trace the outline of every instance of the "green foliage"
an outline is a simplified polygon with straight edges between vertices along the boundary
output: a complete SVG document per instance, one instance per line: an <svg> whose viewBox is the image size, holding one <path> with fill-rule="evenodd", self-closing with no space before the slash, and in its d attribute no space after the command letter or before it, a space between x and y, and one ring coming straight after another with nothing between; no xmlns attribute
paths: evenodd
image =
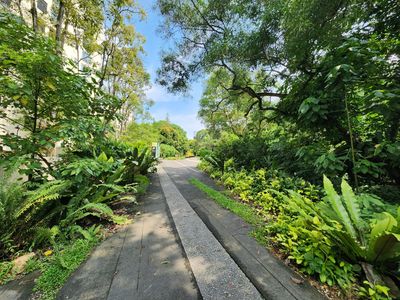
<svg viewBox="0 0 400 300"><path fill-rule="evenodd" d="M161 144L160 147L161 157L166 158L175 157L179 155L178 149L177 151L173 146L165 144Z"/></svg>
<svg viewBox="0 0 400 300"><path fill-rule="evenodd" d="M37 283L37 289L44 299L54 299L58 289L85 258L99 238L100 232L99 222L127 223L127 217L114 214L110 206L117 201L129 199L134 202L137 184L143 193L149 180L144 176L154 170L156 161L146 149L141 151L127 144L110 139L116 130L115 136L125 130L128 116L147 116L144 107L151 104L144 96L143 90L149 78L143 67L140 55L143 39L126 20L138 13L143 17L143 12L134 1L109 1L103 5L98 1L66 1L54 1L49 34L45 36L38 31L38 21L35 17L36 6L32 6L32 22L25 22L20 18L4 11L0 12L0 95L0 117L3 121L0 136L0 259L11 259L16 253L51 247L56 255L41 260L29 262L26 272L39 268L43 272ZM62 50L65 40L87 55L100 54L103 64L90 69L90 58L83 69L79 60L75 62L62 56ZM11 263L1 262L0 281L11 278ZM72 40L68 31L69 25L81 30ZM100 45L95 43L101 27L105 36ZM54 158L61 146L62 154ZM170 125L180 134L181 129ZM171 138L182 137L174 134ZM56 27L53 35L53 23Z"/></svg>
<svg viewBox="0 0 400 300"><path fill-rule="evenodd" d="M37 279L34 290L41 293L41 299L55 299L58 291L66 281L72 272L79 267L79 266L86 258L89 254L91 250L96 244L97 240L78 239L55 252L55 254L42 263L40 267L42 273L40 277Z"/></svg>
<svg viewBox="0 0 400 300"><path fill-rule="evenodd" d="M192 143L191 147L195 154L201 157L204 157L211 154L211 150L214 144L217 142L213 140L211 136L206 129L202 129L202 130L197 131L192 142Z"/></svg>
<svg viewBox="0 0 400 300"><path fill-rule="evenodd" d="M82 238L90 242L94 242L100 239L102 235L101 229L101 225L93 225L90 227L86 228L82 228L82 227L78 225L74 225L67 228L67 235L73 239Z"/></svg>
<svg viewBox="0 0 400 300"><path fill-rule="evenodd" d="M112 96L104 93L93 84L87 74L77 73L73 66L56 53L55 45L47 38L35 33L16 17L10 14L0 13L0 40L5 42L0 45L0 56L6 59L1 60L0 72L3 79L0 84L0 89L3 99L1 103L2 118L6 118L11 128L1 135L2 144L11 149L4 154L7 162L11 163L23 157L25 160L20 171L28 174L31 178L35 176L45 178L47 173L52 171L52 164L45 157L55 146L57 141L65 140L70 144L77 140L75 136L69 136L69 133L76 132L68 129L78 123L87 124L99 124ZM85 135L94 134L92 128L98 132L98 126L86 126ZM105 128L101 126L104 133ZM19 134L15 133L20 130Z"/></svg>
<svg viewBox="0 0 400 300"><path fill-rule="evenodd" d="M137 192L139 195L143 195L146 191L150 183L150 181L148 177L142 175L139 175L135 176L135 184L136 182L138 184L137 188Z"/></svg>
<svg viewBox="0 0 400 300"><path fill-rule="evenodd" d="M388 300L392 299L389 294L389 290L390 290L388 287L377 284L374 284L368 281L364 281L364 286L360 287L359 296L363 299L381 300L388 299Z"/></svg>
<svg viewBox="0 0 400 300"><path fill-rule="evenodd" d="M54 225L56 226L50 227L52 228L40 227L36 228L34 238L32 243L31 248L37 247L41 247L50 246L55 247L57 238L61 235L60 228L61 227Z"/></svg>
<svg viewBox="0 0 400 300"><path fill-rule="evenodd" d="M67 227L72 225L81 220L90 216L111 221L117 224L123 224L127 223L127 218L123 216L119 216L115 215L110 207L103 203L88 203L68 214L67 217L60 222L60 225Z"/></svg>
<svg viewBox="0 0 400 300"><path fill-rule="evenodd" d="M308 238L298 235L298 231L307 232L316 239L313 244L317 246L316 250L325 252L325 258L332 256L331 262L335 263L338 257L342 257L356 266L360 269L359 265L363 266L364 271L371 265L377 275L386 273L393 274L397 272L400 252L398 235L399 229L396 218L386 211L392 210L390 206L380 207L383 212L375 211L370 205L371 203L378 204L378 208L382 203L374 197L365 194L355 195L350 186L343 180L341 185L342 195L337 194L331 182L325 176L324 185L326 196L322 202L315 203L295 192L291 192L287 200L286 213L278 217L278 222L270 228L270 233L276 233L274 240L286 249L292 259L296 259L296 263L304 264L302 254L311 253L309 248L300 250L300 255L297 248L292 250L293 242L293 232L297 232L295 239L305 244ZM352 266L340 261L340 269L331 273L334 277L327 276L320 270L315 271L320 274L320 281L329 279L344 288L353 281ZM323 265L325 269L329 264L327 259ZM287 228L290 230L282 233L282 228ZM331 271L336 269L332 267L327 268ZM288 245L288 239L292 244ZM306 264L306 273L308 269Z"/></svg>
<svg viewBox="0 0 400 300"><path fill-rule="evenodd" d="M218 164L210 164L208 159L204 159L201 163L200 168L210 173L212 177L217 178L228 188L245 202L250 202L258 208L260 214L268 215L271 214L278 214L289 190L293 190L310 199L315 200L319 198L321 193L318 187L300 178L296 178L290 177L281 172L272 170L260 169L253 171L248 171L244 169L236 172L233 160L229 160L224 163L224 172L222 175L220 170L221 166Z"/></svg>
<svg viewBox="0 0 400 300"><path fill-rule="evenodd" d="M398 237L399 229L397 219L388 212L383 212L377 215L376 218L365 219L361 218L361 211L359 203L365 198L362 196L356 196L347 182L343 180L341 186L342 192L341 196L337 194L331 182L325 176L324 181L324 188L327 195L324 201L316 205L309 201L300 200L299 196L293 195L293 200L299 207L303 216L307 215L310 222L316 218L322 222L326 226L322 226L325 233L330 239L350 261L355 263L360 262L366 262L371 264L381 271L385 271L393 261L398 261L400 245ZM321 228L321 224L315 225L313 226Z"/></svg>
<svg viewBox="0 0 400 300"><path fill-rule="evenodd" d="M203 183L196 179L192 178L188 181L205 193L212 199L216 202L221 206L231 211L239 216L243 219L250 224L255 225L259 225L262 223L262 219L258 216L252 208L242 203L233 200Z"/></svg>
<svg viewBox="0 0 400 300"><path fill-rule="evenodd" d="M71 186L71 182L63 180L53 180L40 185L37 189L30 191L26 192L27 199L21 208L16 213L16 217L24 219L27 222L31 221L32 218L43 221L50 218L55 214L60 213L57 209L52 212L48 212L54 207L54 202L58 202L64 192Z"/></svg>
<svg viewBox="0 0 400 300"><path fill-rule="evenodd" d="M290 206L290 200L288 200L281 212L274 221L267 226L265 233L269 240L279 246L289 259L298 266L301 271L309 275L317 276L320 282L325 283L331 286L335 284L339 285L343 290L348 290L355 280L353 266L339 256L333 247L332 241L321 231L312 227L301 217L296 217L296 210ZM320 226L319 220L314 218L313 222Z"/></svg>
<svg viewBox="0 0 400 300"><path fill-rule="evenodd" d="M144 192L149 181L145 175L154 168L155 160L146 149L139 153L138 149L125 148L121 145L114 147L114 153L118 159L108 156L103 152L97 156L87 156L81 157L68 152L57 165L56 179L37 183L26 183L14 182L7 176L2 177L1 203L3 208L1 216L5 226L1 236L2 243L0 248L2 257L8 257L17 250L30 247L35 249L46 246L54 246L59 238L65 239L62 232L79 224L89 224L100 220L112 222L118 224L125 224L129 220L124 216L115 215L110 207L115 201L129 200L134 202L135 196L131 194L138 192L136 187L139 183L140 192ZM24 230L17 230L21 226L29 226Z"/></svg>
<svg viewBox="0 0 400 300"><path fill-rule="evenodd" d="M225 173L220 177L220 171L204 160L200 164L206 171L219 175L218 179L237 196L246 204L252 207L252 214L268 221L267 225L257 230L254 234L261 243L278 246L288 259L298 266L301 271L309 275L317 276L320 282L330 285L338 285L345 291L351 289L360 273L360 264L367 263L373 265L378 272L396 273L398 263L397 220L390 213L396 213L396 207L385 203L376 196L368 194L355 195L350 186L343 180L342 185L342 196L337 194L331 182L325 177L324 182L324 188L327 196L321 202L322 194L319 188L299 178L290 177L279 171L260 169L255 171L235 170L235 164L233 160L225 161Z"/></svg>
<svg viewBox="0 0 400 300"><path fill-rule="evenodd" d="M152 123L143 123L139 124L135 123L130 123L122 137L123 140L135 145L139 145L145 148L149 149L154 142L159 142L164 149L164 154L161 150L161 155L165 155L162 157L172 157L176 154L183 156L188 149L188 142L185 131L180 126L171 123L168 121L159 121Z"/></svg>
<svg viewBox="0 0 400 300"><path fill-rule="evenodd" d="M131 122L127 127L121 138L126 142L132 143L134 145L138 147L150 148L153 142L157 142L159 139L159 131L154 124L148 123L137 123Z"/></svg>
<svg viewBox="0 0 400 300"><path fill-rule="evenodd" d="M157 160L150 152L147 148L143 148L140 153L138 148L134 148L125 151L124 154L125 175L123 179L123 183L132 183L134 180L136 175L145 175L156 170L156 166Z"/></svg>
<svg viewBox="0 0 400 300"><path fill-rule="evenodd" d="M15 239L17 228L17 219L16 215L24 201L24 195L25 189L23 185L20 181L13 180L12 176L13 170L0 176L0 246L0 258L10 255L15 251Z"/></svg>
<svg viewBox="0 0 400 300"><path fill-rule="evenodd" d="M203 160L210 164L211 166L222 173L224 172L224 166L225 162L224 158L217 157L217 156L208 155L203 157Z"/></svg>
<svg viewBox="0 0 400 300"><path fill-rule="evenodd" d="M27 262L24 269L24 273L27 274L28 274L36 270L40 269L40 264L41 266L40 260L34 257L31 257Z"/></svg>
<svg viewBox="0 0 400 300"><path fill-rule="evenodd" d="M14 264L11 262L0 262L0 284L3 284L13 279L12 269L13 269Z"/></svg>
<svg viewBox="0 0 400 300"><path fill-rule="evenodd" d="M177 3L173 0L158 0L158 8L165 19L163 27L166 33L175 35L177 27L182 34L177 35L177 45L164 54L163 64L158 73L158 81L171 90L179 92L189 88L191 79L203 74L207 81L200 103L199 115L205 124L209 135L207 149L218 152L227 159L233 158L239 167L252 168L275 168L296 176L300 175L315 183L319 183L321 172L331 177L348 175L355 187L367 184L399 184L399 91L399 48L398 25L393 16L400 13L400 4L394 0L373 1L367 4L362 1L346 2L335 0L328 4L321 0L257 2L223 2L214 0L197 3L187 0ZM238 141L231 143L220 140L224 133L236 135ZM210 34L205 36L198 33L206 29ZM387 14L387 6L394 15Z"/></svg>
<svg viewBox="0 0 400 300"><path fill-rule="evenodd" d="M372 264L376 270L390 272L390 276L398 278L398 211L374 195L354 193L350 185L358 191L377 191L392 203L398 202L400 117L399 103L400 87L398 77L400 68L399 25L397 16L400 12L399 1L388 0L367 2L325 1L190 1L158 0L158 7L164 18L163 28L167 34L175 35L178 28L177 45L164 54L162 66L158 72L158 81L172 91L181 92L190 88L190 80L200 75L208 78L200 103L199 115L208 129L200 133L198 145L205 141L202 152L207 153L199 166L221 181L246 203L253 206L270 221L266 230L269 240L282 248L290 259L304 272L319 277L320 281L350 289L356 277L363 276L358 265ZM326 174L333 182L324 179L325 199L321 194L322 174ZM348 180L341 183L342 194L338 195L334 188L344 176Z"/></svg>

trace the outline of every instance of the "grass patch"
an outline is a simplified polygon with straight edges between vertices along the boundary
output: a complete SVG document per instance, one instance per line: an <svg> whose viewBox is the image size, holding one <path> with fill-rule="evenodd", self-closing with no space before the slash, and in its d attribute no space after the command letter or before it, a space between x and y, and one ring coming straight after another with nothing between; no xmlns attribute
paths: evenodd
<svg viewBox="0 0 400 300"><path fill-rule="evenodd" d="M6 262L0 262L0 284L4 284L11 280L13 280L16 274L15 275L12 271L14 266L12 262L4 261Z"/></svg>
<svg viewBox="0 0 400 300"><path fill-rule="evenodd" d="M261 225L264 223L262 217L258 216L256 211L251 207L243 203L234 200L226 196L222 193L208 186L197 179L192 178L188 181L206 194L221 206L229 210L239 216L248 223L252 225Z"/></svg>
<svg viewBox="0 0 400 300"><path fill-rule="evenodd" d="M97 242L96 240L91 240L77 239L60 250L54 252L53 256L51 256L37 266L42 272L41 276L37 279L34 291L40 295L40 299L47 299L45 300L55 299L59 290L67 280L73 271L75 271L87 257Z"/></svg>

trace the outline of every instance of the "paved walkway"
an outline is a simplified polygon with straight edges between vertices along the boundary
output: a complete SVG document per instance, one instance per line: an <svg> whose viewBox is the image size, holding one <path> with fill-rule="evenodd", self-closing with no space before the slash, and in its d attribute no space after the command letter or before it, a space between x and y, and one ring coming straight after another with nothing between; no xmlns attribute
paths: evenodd
<svg viewBox="0 0 400 300"><path fill-rule="evenodd" d="M200 299L197 287L181 246L175 234L159 181L158 176L153 176L149 190L143 202L142 214L136 218L134 223L130 225L122 232L116 234L101 244L93 253L85 264L75 272L60 292L58 299L110 299L114 300L141 299L165 300L170 299Z"/></svg>
<svg viewBox="0 0 400 300"><path fill-rule="evenodd" d="M162 187L175 224L184 248L189 260L191 268L194 274L201 293L204 299L262 299L258 291L206 226L179 191L162 167L159 167L159 174Z"/></svg>
<svg viewBox="0 0 400 300"><path fill-rule="evenodd" d="M302 299L307 300L325 299L316 290L306 283L298 284L300 278L255 241L247 235L252 228L237 216L222 208L208 198L199 190L188 183L188 179L194 177L213 187L218 189L214 182L196 168L197 162L196 158L177 161L164 161L159 168L159 172L152 177L152 183L141 207L141 214L135 218L135 222L111 237L98 246L88 259L71 277L59 293L58 299L98 299L117 300L121 299L156 300L202 299L209 300L229 299L240 300L276 299L281 300ZM30 299L25 295L14 299ZM0 300L7 299L2 297L0 292Z"/></svg>
<svg viewBox="0 0 400 300"><path fill-rule="evenodd" d="M187 159L180 161L165 161L162 166L166 171L181 194L187 201L232 258L254 285L265 299L272 299L285 300L294 299L303 300L326 299L316 289L312 287L297 274L290 269L255 240L248 235L252 229L251 226L244 222L241 218L222 208L213 201L204 196L202 192L188 183L188 179L193 177L218 190L222 188L215 185L215 182L196 168L197 160L193 159Z"/></svg>

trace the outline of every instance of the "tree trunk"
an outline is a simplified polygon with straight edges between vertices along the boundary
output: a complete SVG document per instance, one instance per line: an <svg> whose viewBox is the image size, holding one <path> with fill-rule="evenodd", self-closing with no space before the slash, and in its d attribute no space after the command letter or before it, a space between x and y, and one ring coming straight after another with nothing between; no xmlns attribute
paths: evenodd
<svg viewBox="0 0 400 300"><path fill-rule="evenodd" d="M60 44L60 50L62 53L62 51L64 47L65 41L65 37L67 33L69 23L67 17L68 19L68 15L66 15L66 19L67 19L64 26L64 31L63 29L61 33Z"/></svg>
<svg viewBox="0 0 400 300"><path fill-rule="evenodd" d="M57 53L60 54L62 53L63 46L62 41L62 26L64 21L65 9L65 5L63 0L60 0L60 2L57 16L56 33L55 37L56 41L57 49Z"/></svg>
<svg viewBox="0 0 400 300"><path fill-rule="evenodd" d="M18 0L17 5L20 17L23 19L24 19L23 12L22 11L21 4L22 0Z"/></svg>
<svg viewBox="0 0 400 300"><path fill-rule="evenodd" d="M32 21L32 25L34 32L38 32L38 15L37 11L36 0L31 0L31 9Z"/></svg>

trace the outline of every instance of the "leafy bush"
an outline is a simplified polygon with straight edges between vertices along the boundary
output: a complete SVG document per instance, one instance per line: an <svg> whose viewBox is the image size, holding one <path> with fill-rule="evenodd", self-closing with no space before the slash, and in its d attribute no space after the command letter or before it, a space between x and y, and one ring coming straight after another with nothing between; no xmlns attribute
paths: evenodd
<svg viewBox="0 0 400 300"><path fill-rule="evenodd" d="M385 273L391 270L397 270L399 265L400 251L400 227L397 220L400 218L400 209L398 212L397 219L388 212L383 212L375 217L362 218L361 213L360 202L369 195L356 196L350 186L343 180L341 185L342 195L338 195L329 179L324 176L324 188L327 195L322 202L315 204L294 194L292 198L297 205L303 218L307 220L315 229L323 230L324 234L330 239L335 247L351 262L361 264L367 273L368 265L372 265L375 272Z"/></svg>
<svg viewBox="0 0 400 300"><path fill-rule="evenodd" d="M369 282L376 282L380 277L371 278L370 274L376 272L384 272L393 276L397 276L400 248L397 237L400 232L398 225L397 207L385 203L376 196L369 194L360 194L356 196L347 182L342 181L342 196L337 195L330 181L324 176L324 186L325 198L320 188L300 178L287 176L284 172L268 169L259 169L254 171L242 169L239 171L235 170L235 164L230 160L225 162L223 176L217 165L213 165L207 160L202 160L200 164L201 168L219 179L228 188L243 201L253 206L256 210L268 223L263 230L258 230L256 234L259 238L264 235L265 239L276 246L303 272L310 275L317 276L320 281L331 286L337 284L345 291L350 291L362 269L365 269ZM384 292L374 290L377 294Z"/></svg>
<svg viewBox="0 0 400 300"><path fill-rule="evenodd" d="M0 248L0 258L11 255L16 249L16 234L18 230L17 222L18 223L16 214L20 209L24 202L24 198L25 188L21 182L13 180L12 170L7 172L0 177Z"/></svg>
<svg viewBox="0 0 400 300"><path fill-rule="evenodd" d="M173 146L165 144L161 144L160 147L160 149L161 157L166 158L171 157L175 157L179 155L178 149L177 151Z"/></svg>
<svg viewBox="0 0 400 300"><path fill-rule="evenodd" d="M99 155L94 157L84 156L83 157L67 152L63 160L57 163L57 169L54 173L56 179L39 182L30 182L26 183L14 182L7 176L1 177L0 196L1 243L0 250L1 257L9 257L14 251L26 248L30 245L35 248L47 245L54 245L57 234L54 230L63 231L78 224L88 224L87 220L103 220L121 224L128 221L125 217L115 215L109 205L120 199L126 199L135 200L133 196L119 197L123 194L137 192L136 187L139 183L142 194L148 184L148 179L142 174L146 174L153 169L156 161L146 149L139 153L137 149L124 148L120 145L117 155L123 157L116 160L103 152ZM17 230L20 226L26 226L26 230Z"/></svg>
<svg viewBox="0 0 400 300"><path fill-rule="evenodd" d="M137 189L137 193L140 195L144 194L146 191L150 182L149 178L143 175L138 175L136 176L135 177L135 183L137 183L138 184Z"/></svg>
<svg viewBox="0 0 400 300"><path fill-rule="evenodd" d="M362 299L381 300L390 300L393 298L389 295L389 291L390 289L388 287L377 284L374 284L368 281L364 281L364 286L360 287L359 290L359 295Z"/></svg>

